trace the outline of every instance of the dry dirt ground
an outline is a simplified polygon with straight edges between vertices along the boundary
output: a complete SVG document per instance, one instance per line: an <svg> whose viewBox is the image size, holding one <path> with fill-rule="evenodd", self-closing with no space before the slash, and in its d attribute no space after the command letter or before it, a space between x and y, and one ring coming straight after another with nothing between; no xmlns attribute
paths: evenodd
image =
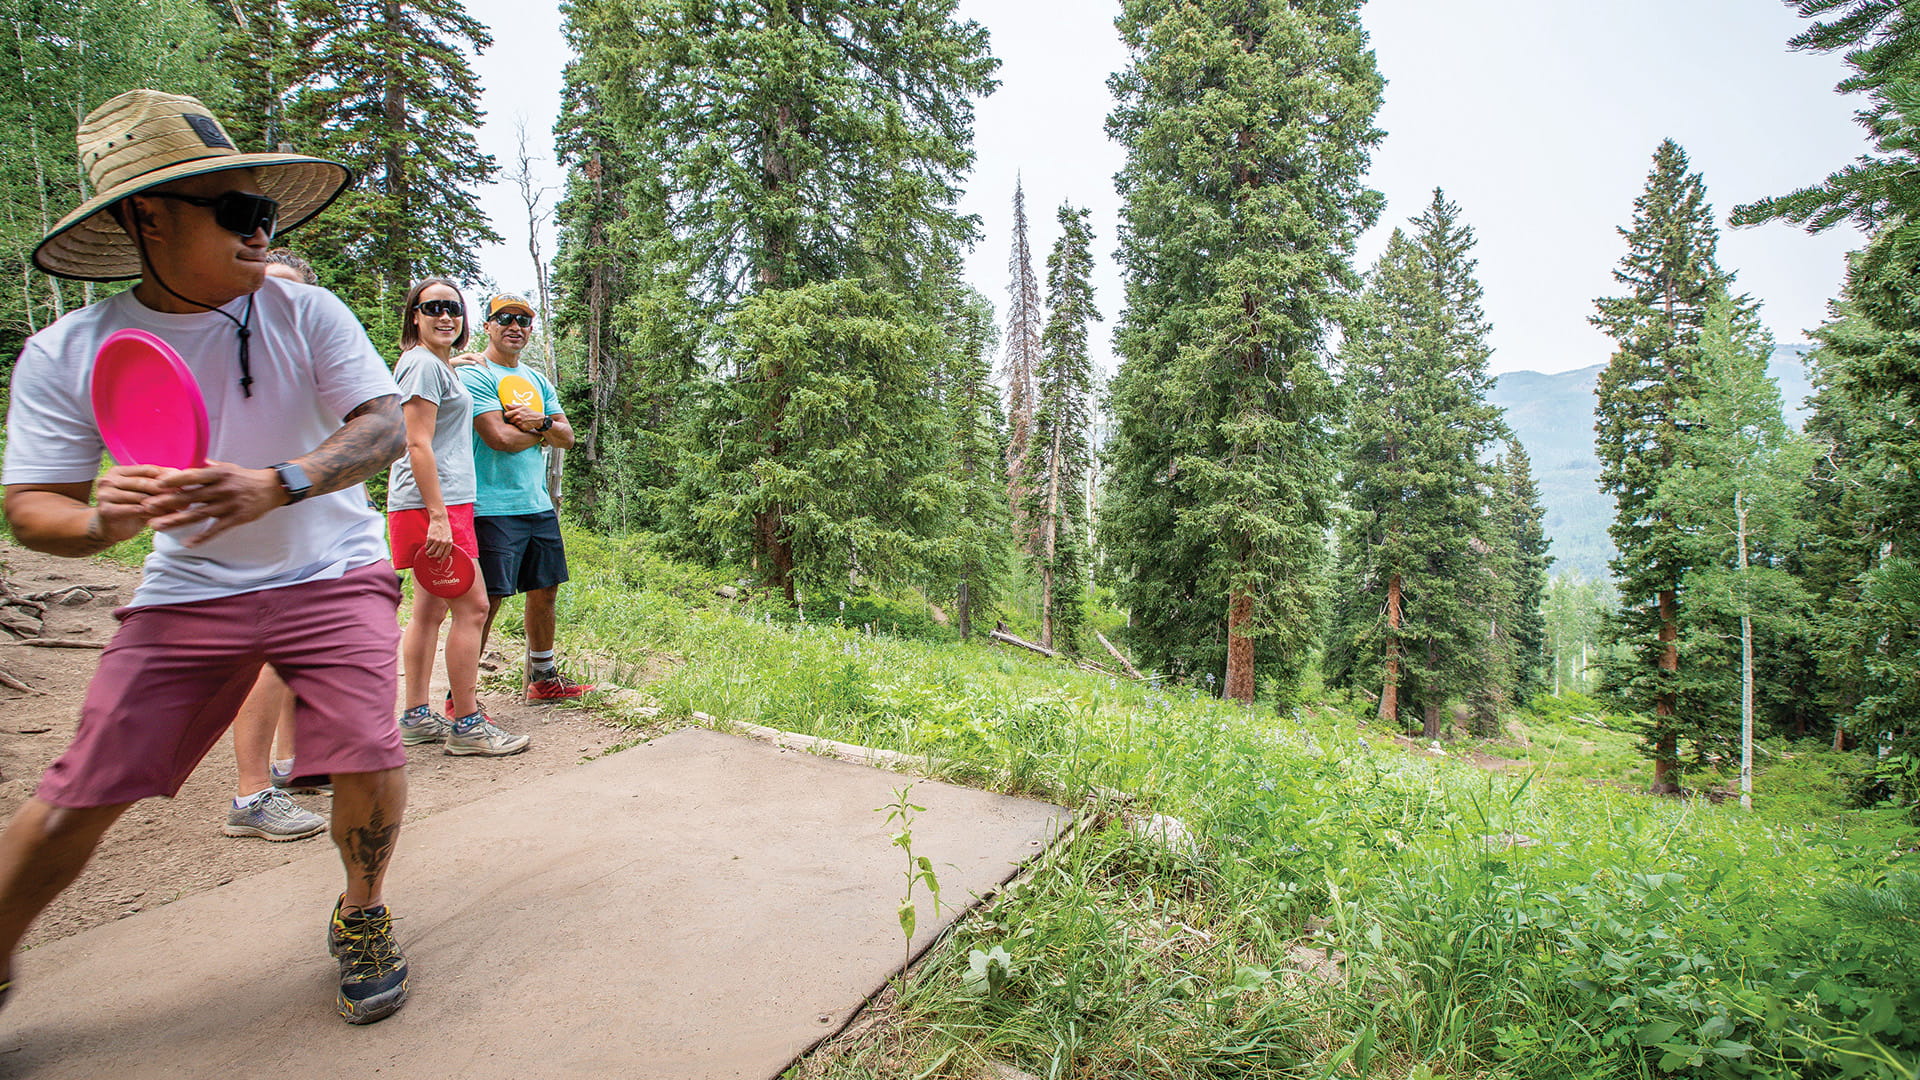
<svg viewBox="0 0 1920 1080"><path fill-rule="evenodd" d="M83 876L50 907L26 937L28 946L66 936L285 863L330 843L325 834L289 844L221 835L235 782L231 742L223 739L173 800L149 799L133 806L108 835ZM409 747L409 822L450 811L488 795L573 766L637 737L633 730L586 708L525 705L514 691L518 664L508 659L500 675L483 681L482 703L501 727L534 736L529 751L507 758L448 757L435 745ZM27 647L0 625L0 671L33 688L30 693L0 686L0 821L9 816L31 794L42 770L67 745L77 721L79 706L100 653L93 649ZM63 559L26 551L0 537L0 576L17 594L44 594L77 585L88 587L49 601L41 638L104 642L114 629L113 610L130 598L139 573L111 561ZM492 650L509 658L517 656L521 643L495 635ZM297 796L308 809L327 814L327 796Z"/></svg>

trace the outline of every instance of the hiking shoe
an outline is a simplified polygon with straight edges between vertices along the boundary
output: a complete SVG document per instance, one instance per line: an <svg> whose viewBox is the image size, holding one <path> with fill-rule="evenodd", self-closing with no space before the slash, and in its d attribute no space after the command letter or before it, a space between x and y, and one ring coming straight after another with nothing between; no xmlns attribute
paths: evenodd
<svg viewBox="0 0 1920 1080"><path fill-rule="evenodd" d="M419 706L406 711L397 721L403 745L414 745L444 742L452 729L451 723L445 716L434 712L427 706Z"/></svg>
<svg viewBox="0 0 1920 1080"><path fill-rule="evenodd" d="M580 684L556 672L550 676L528 682L524 696L529 704L547 704L576 699L594 690L594 684Z"/></svg>
<svg viewBox="0 0 1920 1080"><path fill-rule="evenodd" d="M328 951L340 961L340 978L336 1006L341 1016L350 1024L368 1024L384 1018L399 1010L408 994L408 965L392 935L391 915L385 905L345 916L341 912L344 896L337 904L328 929Z"/></svg>
<svg viewBox="0 0 1920 1080"><path fill-rule="evenodd" d="M271 761L269 769L271 781L274 788L293 794L330 794L333 786L329 774L298 775L293 772L294 758L283 761Z"/></svg>
<svg viewBox="0 0 1920 1080"><path fill-rule="evenodd" d="M257 837L274 842L295 841L313 836L328 829L326 819L301 807L285 792L276 788L269 790L249 806L232 808L222 832L229 837Z"/></svg>
<svg viewBox="0 0 1920 1080"><path fill-rule="evenodd" d="M532 739L526 734L510 734L493 724L488 716L484 712L477 714L478 720L465 730L458 724L453 725L446 737L445 753L449 755L506 756L518 753L528 748Z"/></svg>

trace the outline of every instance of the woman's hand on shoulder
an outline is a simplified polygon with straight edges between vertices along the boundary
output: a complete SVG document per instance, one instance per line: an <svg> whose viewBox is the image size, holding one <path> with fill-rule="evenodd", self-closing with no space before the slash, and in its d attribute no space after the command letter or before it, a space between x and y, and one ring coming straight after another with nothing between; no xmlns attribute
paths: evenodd
<svg viewBox="0 0 1920 1080"><path fill-rule="evenodd" d="M469 352L453 356L449 362L451 366L457 368L467 366L477 366L482 362L484 354Z"/></svg>

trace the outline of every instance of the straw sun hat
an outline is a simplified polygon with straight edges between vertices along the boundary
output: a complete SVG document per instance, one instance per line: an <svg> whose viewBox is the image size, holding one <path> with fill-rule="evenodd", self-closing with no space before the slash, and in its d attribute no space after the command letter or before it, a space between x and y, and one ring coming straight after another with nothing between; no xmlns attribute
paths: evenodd
<svg viewBox="0 0 1920 1080"><path fill-rule="evenodd" d="M89 114L76 132L80 159L95 195L61 220L33 252L34 264L54 276L78 280L111 281L140 277L141 265L136 246L109 209L123 198L175 180L220 171L252 167L259 192L280 202L276 235L286 233L321 212L353 178L350 169L338 163L291 153L240 153L212 113L196 98L137 88L114 97Z"/></svg>

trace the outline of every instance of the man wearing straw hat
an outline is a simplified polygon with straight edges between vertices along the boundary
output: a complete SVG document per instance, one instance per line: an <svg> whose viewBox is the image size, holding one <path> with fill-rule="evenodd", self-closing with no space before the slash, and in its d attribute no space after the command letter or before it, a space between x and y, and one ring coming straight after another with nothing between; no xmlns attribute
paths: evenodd
<svg viewBox="0 0 1920 1080"><path fill-rule="evenodd" d="M360 481L392 462L405 445L396 385L353 314L331 293L266 278L266 254L273 237L314 217L352 180L344 165L294 154L241 154L199 100L138 89L101 104L78 128L80 159L97 194L63 219L33 253L36 265L55 276L100 282L139 278L134 288L71 314L29 339L14 370L4 471L5 513L17 541L34 550L81 558L154 528L154 553L89 686L74 739L0 836L0 1002L12 986L14 950L33 920L81 871L107 828L137 799L173 794L229 724L263 663L273 667L298 697L296 753L304 771L333 774L333 832L347 875L327 936L341 969L337 1007L349 1023L370 1023L398 1010L407 993L407 965L394 940L381 891L405 806L404 753L389 715L395 696L398 587ZM108 334L130 326L154 333L181 354L204 396L211 438L205 467L181 470L120 462L96 479L104 447L89 399L93 357Z"/></svg>

